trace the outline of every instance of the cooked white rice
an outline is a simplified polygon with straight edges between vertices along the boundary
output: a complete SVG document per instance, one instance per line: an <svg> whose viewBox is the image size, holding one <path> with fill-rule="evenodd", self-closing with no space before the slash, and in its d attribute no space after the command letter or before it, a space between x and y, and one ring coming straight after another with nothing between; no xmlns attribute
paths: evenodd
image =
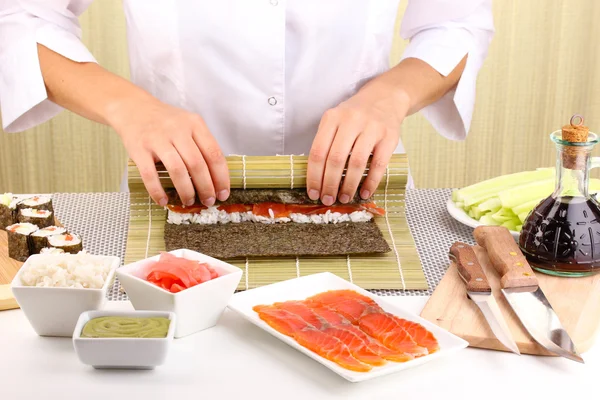
<svg viewBox="0 0 600 400"><path fill-rule="evenodd" d="M34 197L26 199L25 199L19 203L21 204L28 207L33 207L48 203L51 201L51 198L46 196L34 196Z"/></svg>
<svg viewBox="0 0 600 400"><path fill-rule="evenodd" d="M49 287L74 288L88 288L97 289L102 288L107 278L111 268L111 260L92 256L83 251L75 255L73 254L45 254L44 257L37 257L29 259L28 266L21 275L21 281L24 286Z"/></svg>
<svg viewBox="0 0 600 400"><path fill-rule="evenodd" d="M59 247L71 245L76 245L81 243L81 238L74 234L58 234L56 235L52 235L48 237L49 244L53 247ZM67 240L67 236L71 236L72 240Z"/></svg>
<svg viewBox="0 0 600 400"><path fill-rule="evenodd" d="M28 217L39 217L46 218L52 214L52 211L34 209L32 208L24 208L26 209L21 209L20 212L23 216Z"/></svg>
<svg viewBox="0 0 600 400"><path fill-rule="evenodd" d="M46 247L41 249L40 254L63 254L65 253L63 249L56 248L52 247Z"/></svg>
<svg viewBox="0 0 600 400"><path fill-rule="evenodd" d="M20 233L18 234L28 235L38 230L39 229L36 225L29 223L18 223L7 227L6 230L11 232Z"/></svg>
<svg viewBox="0 0 600 400"><path fill-rule="evenodd" d="M203 210L199 213L179 213L168 210L167 223L179 225L185 224L218 224L237 223L249 221L269 224L290 222L322 224L348 222L366 222L371 220L373 216L370 212L362 210L353 212L349 214L328 211L323 214L308 215L297 213L291 213L289 217L285 217L275 218L273 211L269 209L270 217L256 216L251 211L245 212L237 212L229 213L214 206Z"/></svg>
<svg viewBox="0 0 600 400"><path fill-rule="evenodd" d="M41 237L46 237L48 236L62 234L66 232L66 229L62 227L50 226L51 227L44 228L37 231L32 234L32 236Z"/></svg>

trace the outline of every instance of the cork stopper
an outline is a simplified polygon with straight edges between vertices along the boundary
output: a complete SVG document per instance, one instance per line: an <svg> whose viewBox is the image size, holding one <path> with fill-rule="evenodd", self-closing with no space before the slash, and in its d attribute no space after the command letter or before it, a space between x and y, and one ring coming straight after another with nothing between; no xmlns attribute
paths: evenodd
<svg viewBox="0 0 600 400"><path fill-rule="evenodd" d="M562 127L562 140L573 143L584 143L588 141L589 129L588 127L584 125L584 119L580 114L576 114L571 117L569 124ZM563 166L566 168L576 170L582 170L586 168L587 158L587 150L581 147L564 145L563 154Z"/></svg>

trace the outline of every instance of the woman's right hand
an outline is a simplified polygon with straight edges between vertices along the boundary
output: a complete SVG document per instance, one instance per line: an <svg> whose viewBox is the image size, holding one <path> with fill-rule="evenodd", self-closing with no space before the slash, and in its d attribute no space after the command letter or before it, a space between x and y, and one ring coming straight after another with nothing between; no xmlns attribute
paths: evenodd
<svg viewBox="0 0 600 400"><path fill-rule="evenodd" d="M136 163L146 188L152 199L161 206L167 205L167 196L160 182L155 163L161 161L167 170L183 204L190 205L194 203L196 192L201 202L206 206L212 206L216 199L223 201L229 197L230 183L228 167L224 156L217 142L211 134L200 116L163 103L152 97L140 101L126 100L113 107L109 122L119 135L131 159Z"/></svg>

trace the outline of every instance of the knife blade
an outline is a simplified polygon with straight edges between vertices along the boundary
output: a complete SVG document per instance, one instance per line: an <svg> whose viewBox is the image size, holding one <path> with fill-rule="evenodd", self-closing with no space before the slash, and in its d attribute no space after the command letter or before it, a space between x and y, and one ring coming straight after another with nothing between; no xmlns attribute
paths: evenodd
<svg viewBox="0 0 600 400"><path fill-rule="evenodd" d="M540 287L536 276L508 229L504 227L494 226L480 226L475 229L473 234L478 244L486 249L491 262L501 277L501 291L522 324L536 342L549 351L555 354L577 362L584 363L575 346L556 313Z"/></svg>
<svg viewBox="0 0 600 400"><path fill-rule="evenodd" d="M495 336L506 348L516 354L521 354L516 344L493 295L491 287L480 264L472 247L464 243L456 242L451 246L449 256L451 260L455 262L460 277L465 283L468 296L478 307L482 313Z"/></svg>

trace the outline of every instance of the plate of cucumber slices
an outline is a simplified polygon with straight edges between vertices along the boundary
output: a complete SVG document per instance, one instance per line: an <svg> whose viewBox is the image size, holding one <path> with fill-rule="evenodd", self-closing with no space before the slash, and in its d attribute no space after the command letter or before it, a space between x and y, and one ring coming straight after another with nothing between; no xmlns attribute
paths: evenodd
<svg viewBox="0 0 600 400"><path fill-rule="evenodd" d="M552 194L555 188L555 168L540 168L532 171L527 171L504 175L487 180L453 191L451 198L447 202L447 210L452 217L463 224L474 228L481 225L492 226L503 226L509 229L515 238L519 236L523 223L533 209L543 200ZM593 194L600 192L600 179L589 179L589 192Z"/></svg>

